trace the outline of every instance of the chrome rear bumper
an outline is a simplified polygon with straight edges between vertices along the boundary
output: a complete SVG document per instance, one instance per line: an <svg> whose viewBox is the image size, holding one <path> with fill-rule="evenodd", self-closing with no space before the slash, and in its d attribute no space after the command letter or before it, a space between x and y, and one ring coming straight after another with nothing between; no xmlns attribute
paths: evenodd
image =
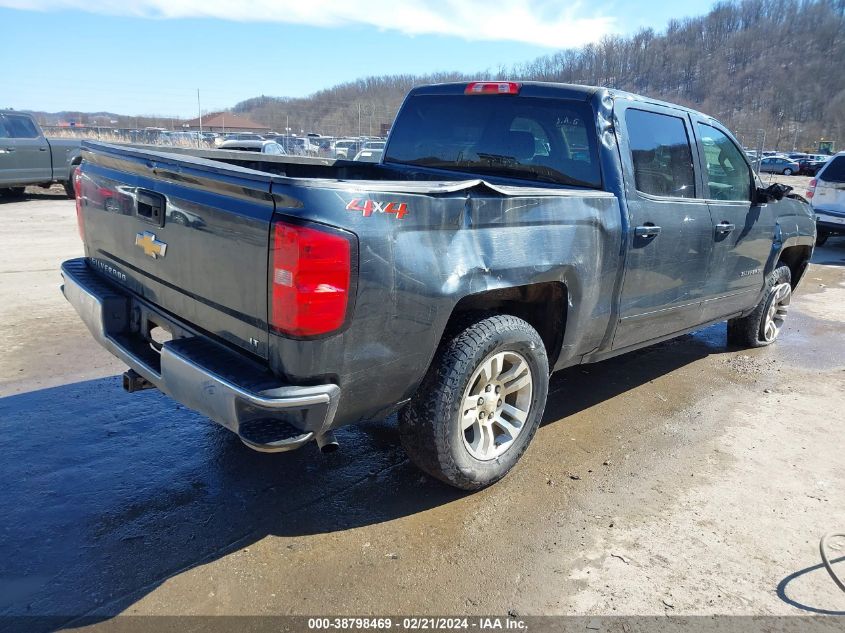
<svg viewBox="0 0 845 633"><path fill-rule="evenodd" d="M63 294L77 311L96 341L164 393L238 434L245 444L257 450L268 452L292 450L327 432L336 412L340 391L338 385L296 386L284 385L267 371L247 358L205 337L187 336L163 343L159 351L155 351L141 334L130 332L130 310L134 304L143 304L148 311L155 309L128 292L107 282L90 268L83 258L65 261L62 266ZM163 317L162 321L172 321L171 317Z"/></svg>

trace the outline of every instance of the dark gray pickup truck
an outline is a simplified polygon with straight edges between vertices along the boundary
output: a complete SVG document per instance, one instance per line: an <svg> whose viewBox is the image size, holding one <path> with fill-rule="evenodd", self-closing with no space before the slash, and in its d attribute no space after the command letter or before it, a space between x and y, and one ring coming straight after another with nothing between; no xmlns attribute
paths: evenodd
<svg viewBox="0 0 845 633"><path fill-rule="evenodd" d="M64 292L97 341L130 366L123 383L129 391L153 386L237 433L246 445L261 451L285 451L315 440L323 450L337 446L331 429L399 412L399 436L412 459L427 472L459 488L476 489L500 479L522 455L541 421L551 371L610 357L727 319L729 338L736 345L763 346L778 338L791 298L813 252L815 226L808 205L779 184L763 189L733 136L713 118L688 109L609 89L542 83L478 82L414 88L398 114L380 164L323 161L194 150L193 156L87 142L75 181L78 218L87 257L63 263Z"/></svg>
<svg viewBox="0 0 845 633"><path fill-rule="evenodd" d="M48 188L54 183L61 183L69 196L74 197L71 179L72 172L81 161L80 149L81 141L71 139L47 139L37 122L30 114L8 110L4 111L0 110L0 194L18 196L23 195L26 185L37 185Z"/></svg>

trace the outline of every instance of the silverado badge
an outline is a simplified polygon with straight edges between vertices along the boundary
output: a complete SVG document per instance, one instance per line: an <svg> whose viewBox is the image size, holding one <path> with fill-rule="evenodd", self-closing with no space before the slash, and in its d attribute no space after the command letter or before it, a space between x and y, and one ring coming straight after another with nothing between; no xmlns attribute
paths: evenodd
<svg viewBox="0 0 845 633"><path fill-rule="evenodd" d="M167 249L167 244L156 239L156 236L153 232L146 231L137 234L135 240L135 245L141 248L145 254L155 259L164 257Z"/></svg>

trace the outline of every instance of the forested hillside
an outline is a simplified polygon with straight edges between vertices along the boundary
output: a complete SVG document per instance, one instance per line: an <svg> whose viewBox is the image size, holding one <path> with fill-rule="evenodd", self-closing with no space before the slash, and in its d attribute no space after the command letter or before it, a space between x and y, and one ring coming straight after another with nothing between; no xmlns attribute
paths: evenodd
<svg viewBox="0 0 845 633"><path fill-rule="evenodd" d="M821 138L837 140L837 148L845 143L845 0L746 0L719 3L708 15L670 22L664 31L643 30L629 37L610 37L582 48L565 50L525 63L467 76L450 73L416 76L371 77L325 89L301 100L262 96L242 102L232 108L280 131L287 127L294 131L317 131L326 134L378 134L381 124L391 121L406 91L416 84L475 78L503 78L605 85L691 106L717 117L737 132L745 144L754 145L764 129L767 146L791 149L793 145L809 147Z"/></svg>

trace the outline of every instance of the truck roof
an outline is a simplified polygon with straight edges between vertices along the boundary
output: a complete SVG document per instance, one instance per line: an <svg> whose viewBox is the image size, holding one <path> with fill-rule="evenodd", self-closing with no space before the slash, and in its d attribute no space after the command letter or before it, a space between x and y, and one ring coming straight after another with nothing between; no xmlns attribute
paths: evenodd
<svg viewBox="0 0 845 633"><path fill-rule="evenodd" d="M522 81L516 81L521 85L520 96L540 98L562 98L583 101L590 101L596 94L603 93L614 99L621 99L646 103L671 108L698 115L704 118L716 120L711 116L691 108L641 95L607 87L550 82ZM463 94L468 84L473 82L452 82L450 83L432 84L416 87L409 92L408 96L422 94L437 94L444 95Z"/></svg>

